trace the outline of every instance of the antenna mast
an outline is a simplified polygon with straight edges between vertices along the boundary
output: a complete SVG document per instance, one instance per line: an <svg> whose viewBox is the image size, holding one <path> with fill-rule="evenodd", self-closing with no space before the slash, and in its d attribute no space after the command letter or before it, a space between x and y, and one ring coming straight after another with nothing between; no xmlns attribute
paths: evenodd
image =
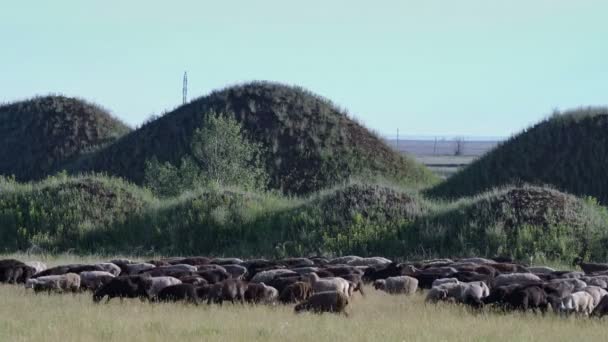
<svg viewBox="0 0 608 342"><path fill-rule="evenodd" d="M186 104L187 100L187 82L188 84L187 76L187 72L184 72L183 81L183 104Z"/></svg>

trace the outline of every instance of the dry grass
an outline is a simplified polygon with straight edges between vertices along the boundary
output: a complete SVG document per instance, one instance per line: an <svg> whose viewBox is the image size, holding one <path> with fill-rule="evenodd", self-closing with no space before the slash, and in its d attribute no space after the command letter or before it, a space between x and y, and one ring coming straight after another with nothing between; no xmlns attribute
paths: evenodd
<svg viewBox="0 0 608 342"><path fill-rule="evenodd" d="M369 289L367 298L355 297L348 309L349 317L333 315L294 314L292 306L254 306L229 305L219 306L171 304L149 304L138 300L112 301L108 304L93 304L90 294L64 295L36 295L19 286L3 285L0 290L0 341L233 341L460 341L605 341L608 334L608 325L602 320L575 317L561 318L551 314L544 317L539 315L489 312L475 313L464 307L445 305L425 305L421 294L412 297L392 296Z"/></svg>

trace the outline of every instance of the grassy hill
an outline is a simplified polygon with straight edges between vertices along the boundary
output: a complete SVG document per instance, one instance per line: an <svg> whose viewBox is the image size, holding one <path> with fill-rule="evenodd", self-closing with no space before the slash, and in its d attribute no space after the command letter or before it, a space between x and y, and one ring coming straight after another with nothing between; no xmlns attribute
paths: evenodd
<svg viewBox="0 0 608 342"><path fill-rule="evenodd" d="M129 132L129 128L100 107L78 99L61 96L44 96L0 106L0 174L7 175L15 175L17 179L24 180L39 179L61 168L68 160L112 142Z"/></svg>
<svg viewBox="0 0 608 342"><path fill-rule="evenodd" d="M428 191L430 195L435 197L454 198L477 194L497 186L522 183L539 184L548 184L561 190L578 195L586 195L595 197L603 203L608 203L608 183L605 179L608 172L608 114L608 108L586 108L554 115L506 141L493 150L458 173Z"/></svg>
<svg viewBox="0 0 608 342"><path fill-rule="evenodd" d="M242 124L248 139L262 144L265 149L264 162L270 176L270 187L291 194L307 194L345 181L352 177L373 178L386 178L404 184L428 185L435 181L435 176L423 166L394 152L377 136L355 121L329 101L301 88L266 82L254 82L217 91L188 103L147 124L99 152L75 163L69 168L73 171L87 171L106 172L141 184L144 174L144 162L154 156L160 160L178 163L181 157L190 153L190 144L194 130L202 125L204 117L212 112L232 115Z"/></svg>

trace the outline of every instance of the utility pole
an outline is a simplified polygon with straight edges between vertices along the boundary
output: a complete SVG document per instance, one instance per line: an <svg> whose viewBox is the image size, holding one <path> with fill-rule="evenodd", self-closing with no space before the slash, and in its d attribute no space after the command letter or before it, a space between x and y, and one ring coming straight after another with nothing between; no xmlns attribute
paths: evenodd
<svg viewBox="0 0 608 342"><path fill-rule="evenodd" d="M400 147L399 144L400 146L399 135L399 130L397 127L397 145L396 143L397 151L400 153L401 152L399 148Z"/></svg>
<svg viewBox="0 0 608 342"><path fill-rule="evenodd" d="M184 72L183 81L183 104L186 104L187 100L187 82L188 84L187 76L187 72Z"/></svg>

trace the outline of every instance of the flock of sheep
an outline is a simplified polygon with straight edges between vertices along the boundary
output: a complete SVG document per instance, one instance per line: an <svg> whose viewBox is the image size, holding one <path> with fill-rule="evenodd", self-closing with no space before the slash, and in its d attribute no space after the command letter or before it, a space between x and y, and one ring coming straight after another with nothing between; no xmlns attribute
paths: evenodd
<svg viewBox="0 0 608 342"><path fill-rule="evenodd" d="M357 292L364 296L364 284L373 284L374 289L397 295L409 295L422 290L426 291L426 303L436 303L442 301L459 303L476 308L492 306L506 310L531 310L545 313L548 309L563 314L596 315L600 317L608 313L608 264L578 263L583 271L558 271L548 267L529 267L505 258L488 259L484 258L442 259L399 263L380 257L365 258L356 256L347 256L331 259L321 257L305 258L291 258L279 260L193 257L166 258L144 262L136 262L126 259L115 259L105 263L64 265L48 268L41 262L23 262L12 259L0 260L0 282L15 284L20 283L36 292L64 292L91 291L95 302L117 298L138 298L154 301L182 301L198 304L202 301L220 304L224 301L261 304L296 304L294 311L331 312L344 314L350 298Z"/></svg>

